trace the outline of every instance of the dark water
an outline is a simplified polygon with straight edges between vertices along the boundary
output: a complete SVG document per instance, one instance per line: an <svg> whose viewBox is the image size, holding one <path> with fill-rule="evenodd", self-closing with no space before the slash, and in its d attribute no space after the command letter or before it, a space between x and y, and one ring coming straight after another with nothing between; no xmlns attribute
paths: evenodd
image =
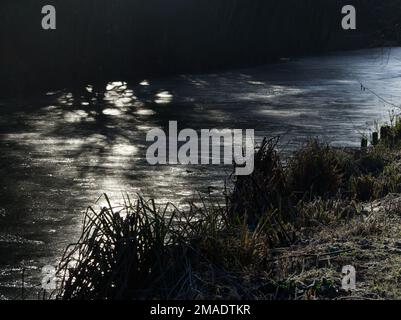
<svg viewBox="0 0 401 320"><path fill-rule="evenodd" d="M144 139L148 130L157 127L166 127L169 120L177 120L180 128L209 129L216 128L255 129L258 142L262 137L282 135L281 148L285 151L292 150L309 138L317 136L335 145L358 146L362 135L374 127L376 121L387 121L389 110L401 102L401 48L391 48L339 53L318 57L303 58L280 64L215 74L185 75L144 81L140 83L112 83L99 87L90 86L73 91L63 90L25 100L0 100L0 298L11 298L19 296L22 279L22 270L25 270L25 289L34 297L34 286L40 283L42 266L55 265L66 245L76 240L80 230L82 212L105 191L116 204L121 200L121 192L137 193L156 198L158 203L173 202L179 204L193 197L196 192L207 193L210 186L219 188L230 171L230 167L212 166L149 166L144 159L147 145ZM360 82L368 89L362 92ZM376 94L390 103L383 102Z"/></svg>

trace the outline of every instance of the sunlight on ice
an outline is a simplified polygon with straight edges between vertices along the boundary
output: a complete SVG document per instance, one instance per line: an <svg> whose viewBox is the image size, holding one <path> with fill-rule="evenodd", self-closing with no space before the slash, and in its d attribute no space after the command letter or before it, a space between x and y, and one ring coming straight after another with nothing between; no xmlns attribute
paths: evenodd
<svg viewBox="0 0 401 320"><path fill-rule="evenodd" d="M149 86L150 84L148 80L142 80L144 81L140 82L140 85L143 86Z"/></svg>
<svg viewBox="0 0 401 320"><path fill-rule="evenodd" d="M140 109L137 111L136 112L137 115L147 116L156 114L156 112L150 109Z"/></svg>
<svg viewBox="0 0 401 320"><path fill-rule="evenodd" d="M118 116L122 114L121 110L114 108L107 108L102 111L102 112L104 115L113 116Z"/></svg>
<svg viewBox="0 0 401 320"><path fill-rule="evenodd" d="M82 110L76 110L72 112L68 112L64 114L64 118L66 121L71 123L80 122L86 119L89 115L86 111Z"/></svg>
<svg viewBox="0 0 401 320"><path fill-rule="evenodd" d="M170 103L173 99L173 95L168 91L163 91L156 94L156 96L155 103L160 104L166 104Z"/></svg>
<svg viewBox="0 0 401 320"><path fill-rule="evenodd" d="M115 82L111 82L107 84L106 89L108 91L110 91L116 89L123 90L127 89L127 83L125 82L117 81Z"/></svg>

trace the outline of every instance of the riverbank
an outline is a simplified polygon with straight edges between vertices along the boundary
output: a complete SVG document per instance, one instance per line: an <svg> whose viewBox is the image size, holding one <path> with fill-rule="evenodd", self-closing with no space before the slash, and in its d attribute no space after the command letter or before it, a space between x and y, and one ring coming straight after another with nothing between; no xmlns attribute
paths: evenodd
<svg viewBox="0 0 401 320"><path fill-rule="evenodd" d="M60 275L65 276L57 298L66 299L342 299L401 298L399 290L393 283L399 279L400 245L397 236L401 227L401 176L399 169L401 165L400 137L401 121L382 130L382 140L371 142L375 145L360 150L333 148L312 140L293 155L284 167L276 150L277 140L265 140L255 158L255 171L250 177L240 177L234 181L234 189L226 193L226 206L221 206L207 199L183 212L172 205L159 209L153 201L125 199L125 206L121 208L104 207L99 213L90 208L87 212L82 236L78 244L68 249L61 264ZM341 289L342 267L350 264L357 270L357 290L350 292Z"/></svg>

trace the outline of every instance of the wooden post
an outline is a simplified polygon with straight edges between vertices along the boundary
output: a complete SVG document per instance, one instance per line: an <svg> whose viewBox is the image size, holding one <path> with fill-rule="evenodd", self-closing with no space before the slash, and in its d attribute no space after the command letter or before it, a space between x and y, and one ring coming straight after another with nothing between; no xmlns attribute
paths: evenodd
<svg viewBox="0 0 401 320"><path fill-rule="evenodd" d="M395 128L393 128L394 136L396 140L397 140L401 139L401 116L398 116L397 115L396 120Z"/></svg>
<svg viewBox="0 0 401 320"><path fill-rule="evenodd" d="M364 137L363 139L362 137L361 144L361 148L362 150L366 150L368 146L368 139Z"/></svg>
<svg viewBox="0 0 401 320"><path fill-rule="evenodd" d="M382 126L380 130L380 139L387 141L390 138L391 128L390 126Z"/></svg>
<svg viewBox="0 0 401 320"><path fill-rule="evenodd" d="M372 145L374 146L378 145L379 141L379 136L378 132L373 132L372 137Z"/></svg>

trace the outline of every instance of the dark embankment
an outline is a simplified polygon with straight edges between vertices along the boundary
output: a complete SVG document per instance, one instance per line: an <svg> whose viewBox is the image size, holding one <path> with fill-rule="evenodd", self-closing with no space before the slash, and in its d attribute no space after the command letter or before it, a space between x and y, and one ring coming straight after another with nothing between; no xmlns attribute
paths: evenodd
<svg viewBox="0 0 401 320"><path fill-rule="evenodd" d="M61 287L56 296L62 299L312 299L352 298L352 293L341 290L341 267L350 264L358 268L360 285L357 294L362 298L401 298L400 290L382 288L393 283L393 278L385 277L390 272L399 274L399 253L396 248L401 225L401 191L400 158L401 120L389 127L382 127L381 141L373 141L374 145L357 150L337 149L312 141L295 153L284 166L275 148L277 140L264 141L256 156L254 174L234 180L234 189L227 194L225 206L220 206L211 199L204 199L200 205L193 205L187 210L179 210L171 204L163 208L157 207L153 201L137 200L131 202L127 196L124 208L114 208L110 205L97 212L90 207L85 216L82 238L68 249L60 265ZM377 285L379 263L385 260L390 269L383 273L383 284Z"/></svg>
<svg viewBox="0 0 401 320"><path fill-rule="evenodd" d="M0 96L25 94L40 89L51 89L91 82L102 83L113 80L129 80L137 77L189 71L202 71L269 62L279 57L313 53L336 49L348 49L379 44L375 38L398 38L394 30L400 10L399 1L390 1L288 0L223 0L219 1L205 0L112 0L57 0L49 1L33 0L17 1L3 0L0 7ZM342 4L355 3L358 10L358 30L345 32L340 27ZM57 10L57 31L46 31L41 28L41 7L47 4L53 4Z"/></svg>

